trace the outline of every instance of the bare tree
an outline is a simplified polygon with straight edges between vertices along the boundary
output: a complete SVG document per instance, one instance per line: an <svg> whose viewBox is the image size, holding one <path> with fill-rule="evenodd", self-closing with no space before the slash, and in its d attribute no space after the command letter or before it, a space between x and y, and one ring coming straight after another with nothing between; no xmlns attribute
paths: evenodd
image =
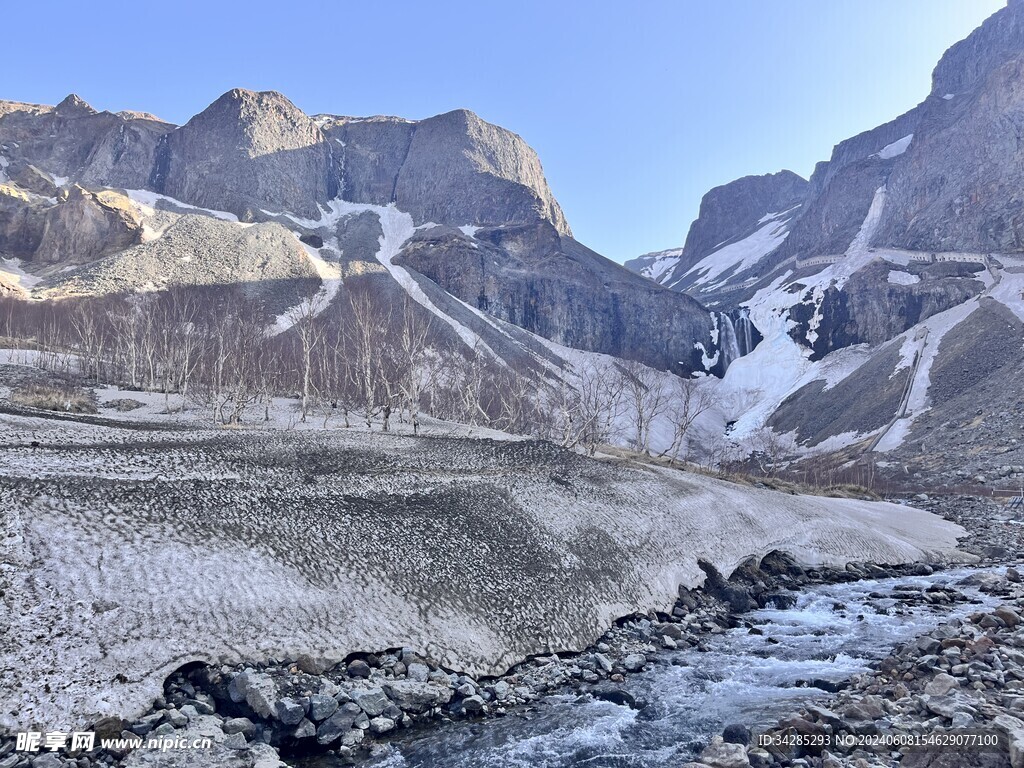
<svg viewBox="0 0 1024 768"><path fill-rule="evenodd" d="M625 396L626 408L634 431L633 446L638 451L650 456L651 428L656 418L664 412L668 404L667 389L665 385L665 374L653 370L636 361L626 361L620 365L622 385Z"/></svg>
<svg viewBox="0 0 1024 768"><path fill-rule="evenodd" d="M400 341L401 363L401 374L400 387L408 412L414 435L418 435L420 424L420 411L423 391L428 382L430 370L427 358L427 340L430 335L432 316L428 314L423 320L424 311L406 295L404 301Z"/></svg>
<svg viewBox="0 0 1024 768"><path fill-rule="evenodd" d="M676 377L670 392L666 415L673 428L673 438L671 443L659 456L668 456L671 463L679 459L681 451L685 457L688 453L688 440L690 431L698 418L712 407L714 402L711 392L696 379Z"/></svg>

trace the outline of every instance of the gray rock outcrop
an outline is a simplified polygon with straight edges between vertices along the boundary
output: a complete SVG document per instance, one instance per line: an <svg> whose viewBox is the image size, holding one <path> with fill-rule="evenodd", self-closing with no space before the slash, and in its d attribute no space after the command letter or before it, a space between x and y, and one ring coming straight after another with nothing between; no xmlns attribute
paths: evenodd
<svg viewBox="0 0 1024 768"><path fill-rule="evenodd" d="M454 225L488 225L550 222L560 234L571 235L570 228L546 181L539 158L519 135L483 120L469 110L457 110L417 122L385 117L362 119L323 117L324 133L342 148L341 194L345 200L383 205L393 202L402 210L412 214L417 224L429 222Z"/></svg>
<svg viewBox="0 0 1024 768"><path fill-rule="evenodd" d="M334 158L326 139L314 122L280 93L235 89L225 94L183 126L169 134L158 152L151 185L159 192L201 207L228 211L249 220L261 208L277 211L289 211L305 217L318 217L318 205L334 197Z"/></svg>
<svg viewBox="0 0 1024 768"><path fill-rule="evenodd" d="M802 203L807 195L809 182L791 171L784 170L777 173L744 177L712 189L702 197L698 216L689 229L684 246L684 257L680 264L683 271L727 242L751 233L766 214L786 211Z"/></svg>
<svg viewBox="0 0 1024 768"><path fill-rule="evenodd" d="M62 203L49 208L45 216L41 240L33 256L33 261L49 264L61 262L67 264L88 262L109 254L118 252L141 242L142 228L138 213L127 198L111 192L92 193L75 184L62 194Z"/></svg>

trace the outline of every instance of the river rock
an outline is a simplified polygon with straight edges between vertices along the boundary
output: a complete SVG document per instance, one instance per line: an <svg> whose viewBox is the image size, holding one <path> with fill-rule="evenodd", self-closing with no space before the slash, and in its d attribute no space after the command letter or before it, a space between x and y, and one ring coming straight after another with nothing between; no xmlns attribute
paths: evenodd
<svg viewBox="0 0 1024 768"><path fill-rule="evenodd" d="M752 736L750 729L742 724L730 724L725 727L722 733L723 741L727 743L739 744L745 746L749 744Z"/></svg>
<svg viewBox="0 0 1024 768"><path fill-rule="evenodd" d="M350 692L353 701L371 718L379 716L390 702L382 689L378 688L371 688L369 689L355 689Z"/></svg>
<svg viewBox="0 0 1024 768"><path fill-rule="evenodd" d="M408 679L420 682L427 682L430 673L430 669L426 664L418 662L407 664L407 675Z"/></svg>
<svg viewBox="0 0 1024 768"><path fill-rule="evenodd" d="M310 699L309 717L316 722L320 722L328 718L338 709L339 703L334 697L324 694L313 694Z"/></svg>
<svg viewBox="0 0 1024 768"><path fill-rule="evenodd" d="M221 727L225 734L230 735L237 733L243 733L246 738L251 738L255 732L255 725L248 717L238 717L225 720Z"/></svg>
<svg viewBox="0 0 1024 768"><path fill-rule="evenodd" d="M750 766L745 747L739 744L724 742L721 736L716 736L702 752L699 759L701 763L712 768L746 768Z"/></svg>
<svg viewBox="0 0 1024 768"><path fill-rule="evenodd" d="M293 737L297 739L303 739L315 737L317 731L316 726L313 722L306 718L303 718L293 732Z"/></svg>
<svg viewBox="0 0 1024 768"><path fill-rule="evenodd" d="M253 672L247 670L236 676L229 685L229 695L237 704L244 700L260 717L271 719L275 716L276 710L275 702L277 693L275 684L272 678L265 674Z"/></svg>
<svg viewBox="0 0 1024 768"><path fill-rule="evenodd" d="M239 732L227 736L221 743L225 747L229 749L238 751L246 749L249 746L244 734Z"/></svg>
<svg viewBox="0 0 1024 768"><path fill-rule="evenodd" d="M369 726L371 731L376 734L381 734L389 732L395 728L395 721L389 718L383 717L375 717L370 720Z"/></svg>
<svg viewBox="0 0 1024 768"><path fill-rule="evenodd" d="M643 654L633 653L628 655L623 659L622 664L625 669L630 672L636 672L641 671L646 663L646 658Z"/></svg>
<svg viewBox="0 0 1024 768"><path fill-rule="evenodd" d="M431 683L425 683L413 680L399 680L386 683L384 689L388 697L399 707L403 710L418 713L424 712L433 707L445 704L451 700L452 692L449 688L444 688Z"/></svg>
<svg viewBox="0 0 1024 768"><path fill-rule="evenodd" d="M363 714L358 705L349 701L318 727L316 734L318 743L325 745L333 743L351 730L358 715Z"/></svg>
<svg viewBox="0 0 1024 768"><path fill-rule="evenodd" d="M347 665L347 675L352 678L365 679L370 677L371 668L367 662L358 658Z"/></svg>
<svg viewBox="0 0 1024 768"><path fill-rule="evenodd" d="M940 673L933 678L924 688L924 693L931 696L944 696L948 694L952 691L959 688L959 683L955 678L948 674Z"/></svg>
<svg viewBox="0 0 1024 768"><path fill-rule="evenodd" d="M471 695L463 699L462 704L463 710L467 713L473 714L481 712L484 708L484 701L479 695Z"/></svg>
<svg viewBox="0 0 1024 768"><path fill-rule="evenodd" d="M1008 606L1001 606L992 612L993 615L1003 621L1006 626L1013 629L1021 623L1021 619L1018 613Z"/></svg>
<svg viewBox="0 0 1024 768"><path fill-rule="evenodd" d="M276 705L276 710L277 716L281 723L285 725L296 725L305 717L306 709L302 703L291 698L285 698L278 701Z"/></svg>

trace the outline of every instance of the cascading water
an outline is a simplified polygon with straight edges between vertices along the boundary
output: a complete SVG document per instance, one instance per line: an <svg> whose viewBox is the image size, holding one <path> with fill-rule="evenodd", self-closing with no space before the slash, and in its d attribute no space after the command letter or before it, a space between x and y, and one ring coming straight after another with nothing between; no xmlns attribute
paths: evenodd
<svg viewBox="0 0 1024 768"><path fill-rule="evenodd" d="M728 313L716 313L717 317L719 333L720 362L723 373L734 360L751 352L760 341L761 337L749 316L749 308L743 307Z"/></svg>
<svg viewBox="0 0 1024 768"><path fill-rule="evenodd" d="M872 659L882 658L894 646L981 606L993 607L998 601L964 585L958 587L974 605L901 607L893 587L911 585L921 590L933 584L954 585L971 571L963 569L919 577L907 577L811 587L799 592L795 607L784 610L766 609L743 615L758 631L740 628L707 638L707 650L663 651L661 662L651 670L627 678L625 689L647 705L640 710L575 695L550 696L547 703L530 712L483 722L456 722L399 736L366 765L371 768L567 768L584 765L588 768L650 768L682 764L693 758L710 738L732 722L761 728L806 704L827 699L826 691L799 681L839 681L864 671ZM341 763L329 756L304 763L305 768L334 768Z"/></svg>

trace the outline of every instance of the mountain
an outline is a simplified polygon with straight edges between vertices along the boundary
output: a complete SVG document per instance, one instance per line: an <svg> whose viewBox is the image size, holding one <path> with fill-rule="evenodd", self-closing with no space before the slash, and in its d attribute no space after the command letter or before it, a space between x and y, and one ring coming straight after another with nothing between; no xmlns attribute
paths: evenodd
<svg viewBox="0 0 1024 768"><path fill-rule="evenodd" d="M1024 406L1024 162L1021 127L1024 123L1024 3L1012 2L944 55L934 71L931 91L917 107L887 123L839 143L806 184L789 172L741 179L708 192L682 248L632 259L626 266L660 284L685 292L725 316L751 323L765 339L727 369L718 392L727 405L721 414L733 440L741 441L767 428L797 457L840 451L842 458L869 461L882 472L907 476L917 472L948 482L964 482L973 477L1017 483L1024 475L1024 454L1017 424L1006 417Z"/></svg>
<svg viewBox="0 0 1024 768"><path fill-rule="evenodd" d="M260 296L276 312L286 309L305 279L305 295L340 296L337 280L365 281L382 266L396 290L412 296L451 330L453 341L499 349L516 339L508 355L536 357L545 340L576 349L613 355L681 373L704 369L695 340L708 338L715 321L698 301L655 286L578 243L547 183L538 157L522 138L463 109L418 121L392 117L307 116L280 93L233 89L179 128L140 112L98 112L74 94L55 107L0 101L0 255L7 266L0 278L7 291L39 298L101 295L193 285L244 285L246 294ZM525 336L494 323L494 319L529 332Z"/></svg>
<svg viewBox="0 0 1024 768"><path fill-rule="evenodd" d="M702 198L698 218L692 225L682 248L642 256L646 263L627 262L626 266L640 272L647 266L647 276L664 285L682 290L696 284L721 283L740 274L757 259L774 249L780 224L788 220L807 198L808 182L789 170L774 174L745 177L713 189Z"/></svg>

